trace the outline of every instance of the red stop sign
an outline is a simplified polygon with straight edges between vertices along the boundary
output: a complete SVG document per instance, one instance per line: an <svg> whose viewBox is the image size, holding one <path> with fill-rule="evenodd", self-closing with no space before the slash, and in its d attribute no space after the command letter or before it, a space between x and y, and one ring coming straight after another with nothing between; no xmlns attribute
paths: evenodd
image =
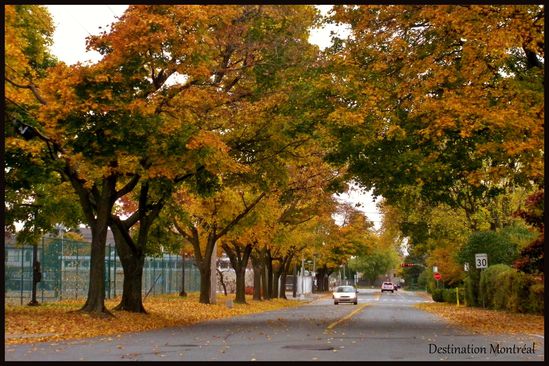
<svg viewBox="0 0 549 366"><path fill-rule="evenodd" d="M435 273L434 274L434 279L438 281L439 280L442 278L441 274L437 272Z"/></svg>

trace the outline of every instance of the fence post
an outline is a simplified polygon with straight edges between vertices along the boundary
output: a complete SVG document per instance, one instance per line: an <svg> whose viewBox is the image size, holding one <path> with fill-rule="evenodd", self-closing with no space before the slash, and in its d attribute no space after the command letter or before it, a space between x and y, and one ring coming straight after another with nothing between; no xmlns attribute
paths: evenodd
<svg viewBox="0 0 549 366"><path fill-rule="evenodd" d="M152 277L153 283L152 287L153 295L157 294L156 293L155 284L156 286L156 281L154 280L156 276L156 258L151 258L153 263L153 268Z"/></svg>
<svg viewBox="0 0 549 366"><path fill-rule="evenodd" d="M165 273L165 268L164 255L162 252L161 264L161 268L162 284L162 288L161 292L162 294L165 293L165 286L166 282Z"/></svg>
<svg viewBox="0 0 549 366"><path fill-rule="evenodd" d="M113 287L114 297L116 297L116 291L117 273L117 253L116 246L115 244L114 251L114 280Z"/></svg>
<svg viewBox="0 0 549 366"><path fill-rule="evenodd" d="M168 263L168 287L167 292L170 293L171 293L171 289L172 273L172 269L170 265L171 265L172 261L171 258L172 260L171 254L169 254Z"/></svg>
<svg viewBox="0 0 549 366"><path fill-rule="evenodd" d="M24 244L23 244L20 251L21 255L21 272L20 291L20 305L23 305L23 298L24 278Z"/></svg>
<svg viewBox="0 0 549 366"><path fill-rule="evenodd" d="M459 289L460 288L456 287L456 294L457 306L459 306Z"/></svg>

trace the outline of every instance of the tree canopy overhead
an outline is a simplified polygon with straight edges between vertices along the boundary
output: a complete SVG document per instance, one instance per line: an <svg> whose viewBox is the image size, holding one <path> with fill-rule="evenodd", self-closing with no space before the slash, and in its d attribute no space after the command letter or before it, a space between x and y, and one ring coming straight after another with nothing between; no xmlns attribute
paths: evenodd
<svg viewBox="0 0 549 366"><path fill-rule="evenodd" d="M451 189L457 184L458 191L469 190L473 196L484 195L506 184L543 185L544 48L543 25L544 7L536 5L428 6L342 6L335 6L333 21L351 25L351 34L347 39L337 40L332 49L333 59L339 71L333 82L340 95L332 118L339 121L334 130L341 137L338 152L333 155L334 161L349 161L351 174L364 186L374 188L374 192L392 201L401 195L402 186L419 186L423 197L435 201L456 201Z"/></svg>

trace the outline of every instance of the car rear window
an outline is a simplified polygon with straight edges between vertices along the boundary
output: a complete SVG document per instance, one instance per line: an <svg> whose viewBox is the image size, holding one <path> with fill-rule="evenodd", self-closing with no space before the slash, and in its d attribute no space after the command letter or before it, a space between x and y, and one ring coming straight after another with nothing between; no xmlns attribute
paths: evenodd
<svg viewBox="0 0 549 366"><path fill-rule="evenodd" d="M338 287L336 288L336 292L355 292L355 289L352 287L348 287L349 286L345 287Z"/></svg>

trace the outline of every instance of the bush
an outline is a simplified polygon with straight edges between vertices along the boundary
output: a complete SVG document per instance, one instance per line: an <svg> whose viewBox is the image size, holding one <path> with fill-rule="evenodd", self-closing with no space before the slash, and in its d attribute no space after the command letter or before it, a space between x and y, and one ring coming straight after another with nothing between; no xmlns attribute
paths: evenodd
<svg viewBox="0 0 549 366"><path fill-rule="evenodd" d="M490 306L496 309L522 313L543 313L543 295L544 291L543 284L535 284L534 277L511 268L499 274L496 278L494 297Z"/></svg>
<svg viewBox="0 0 549 366"><path fill-rule="evenodd" d="M451 303L456 303L456 296L455 289L443 289L442 295L443 297L444 302Z"/></svg>
<svg viewBox="0 0 549 366"><path fill-rule="evenodd" d="M436 281L434 280L432 270L428 268L424 269L418 277L417 285L425 289L428 293L432 293L432 292L436 287Z"/></svg>
<svg viewBox="0 0 549 366"><path fill-rule="evenodd" d="M433 289L432 292L432 297L433 301L438 302L444 302L443 293L443 289Z"/></svg>
<svg viewBox="0 0 549 366"><path fill-rule="evenodd" d="M482 272L480 276L479 293L479 303L484 305L485 307L492 308L496 307L494 302L496 290L501 286L500 280L498 278L501 274L510 271L514 271L510 266L503 264L495 264L497 265L490 266ZM501 299L498 299L499 303L501 302Z"/></svg>
<svg viewBox="0 0 549 366"><path fill-rule="evenodd" d="M539 284L534 284L530 286L529 291L529 295L527 305L527 312L538 314L544 314L544 287L543 283L537 283Z"/></svg>
<svg viewBox="0 0 549 366"><path fill-rule="evenodd" d="M457 304L457 299L456 288L452 288L448 289L444 289L443 292L443 299L445 302ZM461 288L457 291L459 291L459 298L460 304L464 304L464 297L465 293L463 288Z"/></svg>
<svg viewBox="0 0 549 366"><path fill-rule="evenodd" d="M478 304L477 299L478 287L478 283L474 274L474 272L470 273L464 280L464 286L465 298L467 306L477 306Z"/></svg>

